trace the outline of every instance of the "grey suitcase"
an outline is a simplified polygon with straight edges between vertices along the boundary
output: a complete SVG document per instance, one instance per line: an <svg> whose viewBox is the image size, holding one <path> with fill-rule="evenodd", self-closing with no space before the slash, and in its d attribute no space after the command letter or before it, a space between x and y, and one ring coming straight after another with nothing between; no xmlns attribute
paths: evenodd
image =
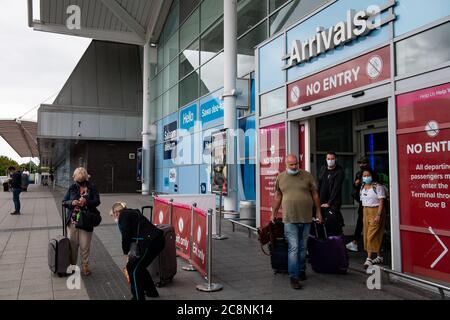
<svg viewBox="0 0 450 320"><path fill-rule="evenodd" d="M177 272L177 267L176 248L175 239L176 239L174 227L168 224L164 224L156 226L163 231L165 240L165 247L158 256L154 260L151 264L149 268L150 273L152 277L156 282L156 286L161 287L171 282L176 274ZM145 208L150 208L150 221L152 221L152 206L147 206L142 208L143 213Z"/></svg>
<svg viewBox="0 0 450 320"><path fill-rule="evenodd" d="M70 241L67 237L67 230L65 226L65 209L63 205L62 210L62 218L63 234L55 237L51 239L48 245L48 264L50 269L52 273L56 274L61 277L66 276L67 274L67 270L70 265L70 256L71 254Z"/></svg>

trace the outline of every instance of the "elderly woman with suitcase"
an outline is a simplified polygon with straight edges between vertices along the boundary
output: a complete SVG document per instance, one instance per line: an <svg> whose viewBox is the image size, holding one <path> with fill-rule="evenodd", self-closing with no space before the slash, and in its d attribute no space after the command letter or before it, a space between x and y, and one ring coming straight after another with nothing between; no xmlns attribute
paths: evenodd
<svg viewBox="0 0 450 320"><path fill-rule="evenodd" d="M148 269L147 269L153 260L158 256L165 246L164 232L150 222L147 218L143 216L139 210L131 209L126 208L126 204L122 202L118 202L113 205L111 212L112 216L116 222L122 235L122 249L124 254L127 255L127 262L126 269L129 276L132 296L132 300L145 300L145 297L158 297L159 295Z"/></svg>

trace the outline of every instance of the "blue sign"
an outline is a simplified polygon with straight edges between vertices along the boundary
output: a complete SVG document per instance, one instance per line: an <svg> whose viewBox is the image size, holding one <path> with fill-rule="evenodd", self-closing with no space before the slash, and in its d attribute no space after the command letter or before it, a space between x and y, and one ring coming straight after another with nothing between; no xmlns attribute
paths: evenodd
<svg viewBox="0 0 450 320"><path fill-rule="evenodd" d="M224 109L223 102L221 99L217 98L213 98L200 105L200 118L203 124L224 117Z"/></svg>
<svg viewBox="0 0 450 320"><path fill-rule="evenodd" d="M180 111L179 121L180 125L180 129L184 129L189 131L192 127L193 128L197 119L197 104L194 104Z"/></svg>

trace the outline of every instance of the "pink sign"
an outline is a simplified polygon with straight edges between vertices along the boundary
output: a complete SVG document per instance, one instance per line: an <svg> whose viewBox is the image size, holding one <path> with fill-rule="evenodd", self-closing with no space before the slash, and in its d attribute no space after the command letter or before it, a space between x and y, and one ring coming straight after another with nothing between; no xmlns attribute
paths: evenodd
<svg viewBox="0 0 450 320"><path fill-rule="evenodd" d="M206 276L207 259L206 255L207 243L206 216L205 212L200 209L195 208L194 213L193 235L192 254L192 263L199 272L204 276Z"/></svg>

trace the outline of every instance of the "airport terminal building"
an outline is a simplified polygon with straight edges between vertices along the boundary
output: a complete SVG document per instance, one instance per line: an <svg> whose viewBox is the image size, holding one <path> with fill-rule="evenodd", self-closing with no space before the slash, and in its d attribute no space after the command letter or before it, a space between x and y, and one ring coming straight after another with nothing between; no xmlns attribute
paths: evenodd
<svg viewBox="0 0 450 320"><path fill-rule="evenodd" d="M357 160L365 154L389 190L390 211L388 227L393 270L450 284L450 100L450 3L446 0L423 1L419 0L251 0L97 1L72 1L81 8L81 29L72 31L63 27L65 11L59 12L55 1L41 0L41 20L29 23L37 30L85 36L99 40L127 43L143 47L143 91L142 192L205 194L215 190L214 172L218 164L227 178L225 210L238 210L240 200L253 200L256 204L256 226L268 222L277 173L284 170L285 156L290 153L299 154L301 167L316 176L329 150L335 151L344 170L343 207L346 234L352 234L357 219L357 205L351 196L353 178L358 168ZM218 146L213 142L225 132L227 143ZM236 139L230 133L234 129L241 129Z"/></svg>

